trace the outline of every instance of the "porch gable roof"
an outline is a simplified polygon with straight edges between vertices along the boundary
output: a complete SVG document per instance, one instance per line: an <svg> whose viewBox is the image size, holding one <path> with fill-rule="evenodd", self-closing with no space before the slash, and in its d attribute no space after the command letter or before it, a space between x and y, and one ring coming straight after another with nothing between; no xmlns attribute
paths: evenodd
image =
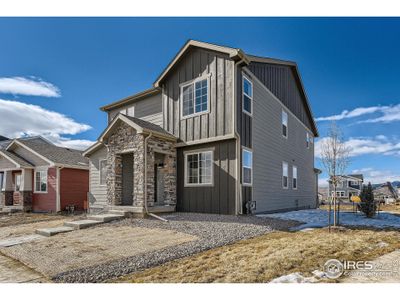
<svg viewBox="0 0 400 300"><path fill-rule="evenodd" d="M0 155L12 163L15 164L16 168L33 168L33 165L17 155L9 151L4 150L0 149Z"/></svg>
<svg viewBox="0 0 400 300"><path fill-rule="evenodd" d="M118 122L121 121L125 123L135 129L137 133L143 134L147 134L151 133L155 136L166 139L171 140L176 142L177 138L169 133L158 125L145 121L141 119L124 115L120 113L114 119L107 127L100 136L98 140L101 144L112 130L112 129L116 127ZM92 147L84 152L84 155L87 155L89 150L94 147Z"/></svg>

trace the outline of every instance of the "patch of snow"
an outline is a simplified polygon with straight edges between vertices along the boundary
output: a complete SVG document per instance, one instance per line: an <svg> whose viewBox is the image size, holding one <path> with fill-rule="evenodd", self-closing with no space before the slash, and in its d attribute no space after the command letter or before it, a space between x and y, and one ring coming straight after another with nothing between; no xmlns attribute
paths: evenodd
<svg viewBox="0 0 400 300"><path fill-rule="evenodd" d="M293 211L281 213L267 214L256 215L262 217L266 217L277 218L287 220L293 220L306 223L292 228L292 230L301 230L307 228L322 228L328 226L328 211L319 209L309 209L307 210ZM341 212L339 217L340 225L361 226L365 226L379 228L386 228L391 227L400 229L400 217L394 214L383 212L373 218L367 218L361 213L345 212ZM332 220L333 218L333 211L332 213Z"/></svg>
<svg viewBox="0 0 400 300"><path fill-rule="evenodd" d="M319 282L317 281L319 280L314 277L304 277L301 273L297 272L295 273L294 273L286 275L273 279L270 283L312 283Z"/></svg>
<svg viewBox="0 0 400 300"><path fill-rule="evenodd" d="M320 278L327 278L327 276L325 272L318 270L314 270L312 273L315 277Z"/></svg>
<svg viewBox="0 0 400 300"><path fill-rule="evenodd" d="M380 248L384 248L388 246L389 246L389 244L385 242L381 241L376 245Z"/></svg>

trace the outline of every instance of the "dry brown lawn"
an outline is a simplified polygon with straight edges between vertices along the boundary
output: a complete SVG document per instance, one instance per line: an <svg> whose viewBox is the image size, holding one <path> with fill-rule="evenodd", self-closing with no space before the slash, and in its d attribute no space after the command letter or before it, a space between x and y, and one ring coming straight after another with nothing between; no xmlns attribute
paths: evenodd
<svg viewBox="0 0 400 300"><path fill-rule="evenodd" d="M321 270L324 263L329 259L334 258L342 260L370 260L395 250L400 247L400 231L382 231L346 229L329 234L326 229L318 229L307 232L276 232L211 250L189 257L175 261L121 278L114 282L132 282L136 283L165 282L248 282L256 283L269 281L277 277L295 272L300 272L308 276L315 270ZM387 243L386 247L380 246L382 242Z"/></svg>
<svg viewBox="0 0 400 300"><path fill-rule="evenodd" d="M196 236L168 230L126 226L100 226L71 232L6 248L0 248L0 252L14 259L47 276L51 277L64 272L80 268L88 267L132 256L137 255L196 240Z"/></svg>

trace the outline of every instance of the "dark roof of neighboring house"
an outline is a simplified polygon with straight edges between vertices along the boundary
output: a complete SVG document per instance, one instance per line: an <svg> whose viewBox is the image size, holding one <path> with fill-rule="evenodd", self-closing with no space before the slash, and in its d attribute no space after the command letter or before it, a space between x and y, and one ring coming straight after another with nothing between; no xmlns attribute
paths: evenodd
<svg viewBox="0 0 400 300"><path fill-rule="evenodd" d="M10 140L8 138L1 135L0 136L0 141Z"/></svg>
<svg viewBox="0 0 400 300"><path fill-rule="evenodd" d="M13 161L18 164L22 167L33 167L33 165L18 155L10 151L7 151L3 149L0 149L0 153L7 157Z"/></svg>
<svg viewBox="0 0 400 300"><path fill-rule="evenodd" d="M60 165L87 167L88 165L88 159L82 156L82 151L66 148L56 146L48 142L41 138L37 137L38 138L24 139L18 139L17 141L54 163Z"/></svg>
<svg viewBox="0 0 400 300"><path fill-rule="evenodd" d="M176 137L165 130L161 127L157 125L147 121L134 117L128 116L124 116L126 117L141 127L149 130L155 132L161 133L161 134L169 136L175 139L176 139Z"/></svg>

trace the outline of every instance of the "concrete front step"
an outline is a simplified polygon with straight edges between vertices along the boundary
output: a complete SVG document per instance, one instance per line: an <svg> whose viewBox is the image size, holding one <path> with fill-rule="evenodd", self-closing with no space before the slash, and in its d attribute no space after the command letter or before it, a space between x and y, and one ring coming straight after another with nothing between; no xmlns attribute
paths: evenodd
<svg viewBox="0 0 400 300"><path fill-rule="evenodd" d="M13 213L23 211L23 207L21 206L6 206L2 207L1 211L5 213Z"/></svg>
<svg viewBox="0 0 400 300"><path fill-rule="evenodd" d="M115 214L101 214L99 215L92 215L88 216L88 219L91 220L99 221L104 222L110 222L116 220L123 219L124 217L123 215Z"/></svg>
<svg viewBox="0 0 400 300"><path fill-rule="evenodd" d="M69 227L71 227L75 229L82 229L86 228L100 224L105 223L101 221L91 220L78 220L76 221L72 221L66 222L65 221L64 226Z"/></svg>
<svg viewBox="0 0 400 300"><path fill-rule="evenodd" d="M36 232L37 234L48 237L61 233L64 233L72 231L75 229L72 227L65 226L61 226L59 227L49 228L37 229Z"/></svg>
<svg viewBox="0 0 400 300"><path fill-rule="evenodd" d="M124 217L129 217L129 213L130 214L128 211L118 210L109 210L108 213L111 214L120 215Z"/></svg>

